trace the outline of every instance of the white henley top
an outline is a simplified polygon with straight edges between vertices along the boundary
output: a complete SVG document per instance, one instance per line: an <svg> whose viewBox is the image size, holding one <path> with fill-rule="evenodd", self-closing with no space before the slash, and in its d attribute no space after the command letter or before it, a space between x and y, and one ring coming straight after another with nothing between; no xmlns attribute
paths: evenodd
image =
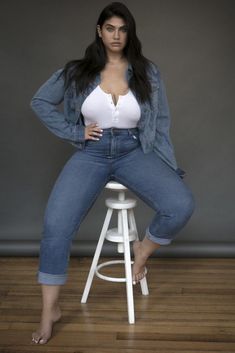
<svg viewBox="0 0 235 353"><path fill-rule="evenodd" d="M105 93L99 84L86 98L81 107L81 111L84 117L84 122L86 126L92 123L97 123L100 128L108 128L112 127L121 128L132 128L136 127L141 115L140 107L135 97L130 89L125 95L119 95L118 100L116 106L113 101L111 93Z"/></svg>

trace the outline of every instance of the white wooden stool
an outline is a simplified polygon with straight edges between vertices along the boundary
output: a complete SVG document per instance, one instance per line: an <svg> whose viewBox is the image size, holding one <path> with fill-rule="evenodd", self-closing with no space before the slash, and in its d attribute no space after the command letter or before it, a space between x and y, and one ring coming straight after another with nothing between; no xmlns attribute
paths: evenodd
<svg viewBox="0 0 235 353"><path fill-rule="evenodd" d="M130 324L136 323L135 321L133 291L132 274L132 265L135 261L131 261L130 242L135 240L139 240L133 209L136 205L136 199L125 199L125 193L126 187L118 182L111 181L106 184L105 188L118 191L118 198L109 198L105 200L106 205L108 209L106 215L99 239L96 249L82 296L81 303L86 303L92 283L94 275L104 280L115 282L126 282L127 301L128 313L128 320ZM117 251L120 253L124 253L124 260L116 260L104 262L98 265L99 258L101 253L103 244L105 239L117 243ZM125 263L125 278L119 278L102 275L99 270L103 267L119 263ZM113 211L113 210L117 210L118 214L118 224L117 228L108 229ZM142 294L147 295L149 294L146 276L140 282Z"/></svg>

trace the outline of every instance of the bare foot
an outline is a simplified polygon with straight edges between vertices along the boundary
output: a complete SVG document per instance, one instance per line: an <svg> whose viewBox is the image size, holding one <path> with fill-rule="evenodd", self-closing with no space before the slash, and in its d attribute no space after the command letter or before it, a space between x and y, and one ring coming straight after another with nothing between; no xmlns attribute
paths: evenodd
<svg viewBox="0 0 235 353"><path fill-rule="evenodd" d="M38 330L32 334L32 341L35 343L46 344L50 337L51 337L53 325L56 322L60 320L61 316L61 311L58 305L53 309L51 310L43 310L42 312L40 325Z"/></svg>
<svg viewBox="0 0 235 353"><path fill-rule="evenodd" d="M133 244L133 250L135 259L134 261L132 273L133 283L134 284L138 283L146 274L145 271L146 271L145 264L148 257L144 254L143 249L142 251L141 241L136 240Z"/></svg>

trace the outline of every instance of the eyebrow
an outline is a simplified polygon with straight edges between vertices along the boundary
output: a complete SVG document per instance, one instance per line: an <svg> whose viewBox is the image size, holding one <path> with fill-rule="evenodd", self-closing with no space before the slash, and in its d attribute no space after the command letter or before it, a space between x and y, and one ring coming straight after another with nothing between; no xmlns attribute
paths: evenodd
<svg viewBox="0 0 235 353"><path fill-rule="evenodd" d="M116 27L111 24L108 23L104 26L107 26ZM120 26L119 28L127 27L127 25L122 25L124 26ZM118 28L118 27L117 26L117 28Z"/></svg>

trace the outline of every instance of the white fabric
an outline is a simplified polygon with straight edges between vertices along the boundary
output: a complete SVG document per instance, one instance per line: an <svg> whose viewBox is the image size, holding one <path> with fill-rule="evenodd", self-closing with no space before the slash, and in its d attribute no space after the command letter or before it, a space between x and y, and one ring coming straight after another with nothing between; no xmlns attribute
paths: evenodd
<svg viewBox="0 0 235 353"><path fill-rule="evenodd" d="M121 128L131 128L136 127L141 115L140 107L135 97L130 89L127 94L123 95L119 95L118 100L116 106L114 103L112 98L112 94L104 92L102 88L98 85L86 98L81 107L81 111L84 117L84 122L86 126L92 123L97 123L100 128L108 128L112 127Z"/></svg>

